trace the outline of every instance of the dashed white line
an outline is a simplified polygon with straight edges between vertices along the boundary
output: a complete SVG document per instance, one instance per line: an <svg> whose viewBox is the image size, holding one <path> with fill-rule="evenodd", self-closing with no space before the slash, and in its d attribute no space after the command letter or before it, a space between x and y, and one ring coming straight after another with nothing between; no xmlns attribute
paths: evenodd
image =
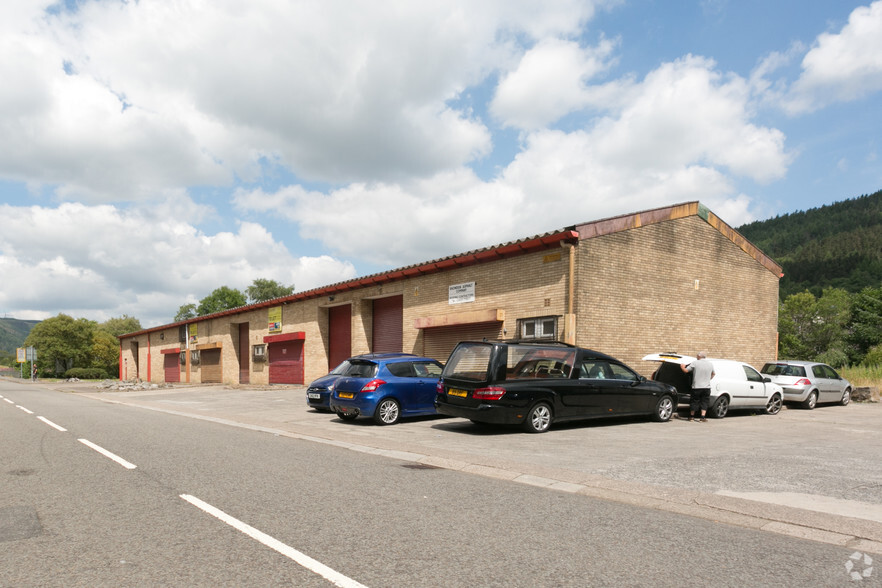
<svg viewBox="0 0 882 588"><path fill-rule="evenodd" d="M34 414L33 412L26 408L20 405L16 405L16 407L28 414Z"/></svg>
<svg viewBox="0 0 882 588"><path fill-rule="evenodd" d="M15 403L11 400L7 398L3 398L4 401L10 404L14 404Z"/></svg>
<svg viewBox="0 0 882 588"><path fill-rule="evenodd" d="M85 439L78 439L78 441L98 452L128 469L135 469L137 466L112 453L93 443Z"/></svg>
<svg viewBox="0 0 882 588"><path fill-rule="evenodd" d="M45 423L50 426L58 430L58 431L65 432L68 430L56 424L42 416L38 416L37 418Z"/></svg>
<svg viewBox="0 0 882 588"><path fill-rule="evenodd" d="M190 495L182 494L181 498L207 513L215 517L272 549L291 559L303 567L325 578L337 586L344 588L366 588L362 584L336 571L295 549L231 516L203 501Z"/></svg>

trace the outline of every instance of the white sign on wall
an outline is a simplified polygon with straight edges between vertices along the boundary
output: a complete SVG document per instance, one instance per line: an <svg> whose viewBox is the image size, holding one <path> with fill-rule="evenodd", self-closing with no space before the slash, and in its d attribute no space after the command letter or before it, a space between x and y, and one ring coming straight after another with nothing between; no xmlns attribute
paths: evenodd
<svg viewBox="0 0 882 588"><path fill-rule="evenodd" d="M476 301L475 300L475 282L471 282L467 283L459 284L449 286L449 304L456 304Z"/></svg>

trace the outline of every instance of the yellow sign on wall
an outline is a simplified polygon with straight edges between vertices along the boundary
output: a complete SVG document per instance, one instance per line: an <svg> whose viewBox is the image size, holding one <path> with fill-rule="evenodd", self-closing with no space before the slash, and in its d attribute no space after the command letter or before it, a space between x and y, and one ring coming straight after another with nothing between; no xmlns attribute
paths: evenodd
<svg viewBox="0 0 882 588"><path fill-rule="evenodd" d="M272 307L268 309L268 329L270 333L281 333L282 329L282 306Z"/></svg>

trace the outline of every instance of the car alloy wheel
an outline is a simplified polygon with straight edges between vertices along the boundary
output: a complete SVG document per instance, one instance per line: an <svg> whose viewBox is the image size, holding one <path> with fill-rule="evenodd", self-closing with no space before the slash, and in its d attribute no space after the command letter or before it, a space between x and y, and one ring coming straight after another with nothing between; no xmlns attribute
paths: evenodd
<svg viewBox="0 0 882 588"><path fill-rule="evenodd" d="M818 395L817 391L812 391L807 398L803 403L803 407L808 410L814 409L817 403Z"/></svg>
<svg viewBox="0 0 882 588"><path fill-rule="evenodd" d="M712 416L715 418L724 418L728 412L729 406L729 400L727 396L722 396L717 399L711 410Z"/></svg>
<svg viewBox="0 0 882 588"><path fill-rule="evenodd" d="M666 395L660 398L657 404L656 410L653 414L653 419L658 422L666 422L670 420L674 411L674 404L672 398Z"/></svg>
<svg viewBox="0 0 882 588"><path fill-rule="evenodd" d="M840 405L844 406L848 405L850 401L851 391L850 389L846 389L840 401Z"/></svg>
<svg viewBox="0 0 882 588"><path fill-rule="evenodd" d="M531 409L526 418L523 425L526 431L532 433L541 433L547 431L550 426L552 418L552 412L550 406L544 403L539 403Z"/></svg>
<svg viewBox="0 0 882 588"><path fill-rule="evenodd" d="M394 399L390 398L385 398L378 405L374 417L375 423L379 425L391 425L397 423L400 418L400 407L398 402Z"/></svg>
<svg viewBox="0 0 882 588"><path fill-rule="evenodd" d="M782 399L779 394L775 393L770 399L766 407L766 413L770 415L775 415L779 413L782 407Z"/></svg>

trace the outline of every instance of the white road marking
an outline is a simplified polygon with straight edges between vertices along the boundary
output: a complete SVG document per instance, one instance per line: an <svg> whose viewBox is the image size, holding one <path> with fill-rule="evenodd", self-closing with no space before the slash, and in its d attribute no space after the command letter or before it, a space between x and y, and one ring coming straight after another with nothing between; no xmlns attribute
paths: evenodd
<svg viewBox="0 0 882 588"><path fill-rule="evenodd" d="M85 439L78 439L80 442L123 466L128 469L135 469L137 466L112 453L89 441Z"/></svg>
<svg viewBox="0 0 882 588"><path fill-rule="evenodd" d="M2 399L9 404L13 404L15 403L11 400L7 398Z"/></svg>
<svg viewBox="0 0 882 588"><path fill-rule="evenodd" d="M367 588L356 581L341 574L310 557L235 518L191 495L181 494L181 498L207 513L215 517L272 549L291 559L303 567L325 578L337 586L344 588Z"/></svg>
<svg viewBox="0 0 882 588"><path fill-rule="evenodd" d="M45 423L50 426L58 430L59 431L64 432L68 431L66 429L56 424L42 416L38 416L37 418Z"/></svg>
<svg viewBox="0 0 882 588"><path fill-rule="evenodd" d="M33 412L24 407L20 405L16 405L16 407L28 414L34 414Z"/></svg>

